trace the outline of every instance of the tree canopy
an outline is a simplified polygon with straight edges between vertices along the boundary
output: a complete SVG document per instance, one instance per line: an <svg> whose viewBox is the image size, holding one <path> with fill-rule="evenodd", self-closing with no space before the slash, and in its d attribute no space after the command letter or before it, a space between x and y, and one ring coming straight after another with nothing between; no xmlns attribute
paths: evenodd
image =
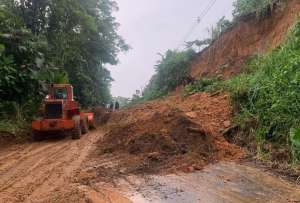
<svg viewBox="0 0 300 203"><path fill-rule="evenodd" d="M183 84L188 82L191 62L196 53L192 49L188 49L188 50L180 52L181 51L174 51L168 50L165 55L161 55L161 60L157 62L155 69L156 73L152 77L149 83L146 87L143 92L143 98L147 100L149 99L153 99L166 94L170 91L174 90L177 87Z"/></svg>
<svg viewBox="0 0 300 203"><path fill-rule="evenodd" d="M75 95L83 106L92 106L109 101L111 97L110 92L110 84L112 80L110 73L105 67L105 64L114 64L118 63L117 56L119 52L128 50L128 46L124 41L117 33L118 24L111 13L118 9L117 4L111 0L4 0L0 0L0 94L1 102L15 102L22 104L32 100L41 99L36 95L43 95L43 84L54 82L70 82L74 87Z"/></svg>
<svg viewBox="0 0 300 203"><path fill-rule="evenodd" d="M272 8L274 4L285 2L287 0L236 0L233 4L234 8L233 12L233 16L236 18L253 13L257 13L255 14L259 17L263 16L267 13L269 8Z"/></svg>

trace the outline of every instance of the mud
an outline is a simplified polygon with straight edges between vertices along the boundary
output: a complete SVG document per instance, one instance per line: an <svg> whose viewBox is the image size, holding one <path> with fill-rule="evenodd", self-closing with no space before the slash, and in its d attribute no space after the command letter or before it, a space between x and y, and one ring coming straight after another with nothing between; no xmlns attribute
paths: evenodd
<svg viewBox="0 0 300 203"><path fill-rule="evenodd" d="M92 112L94 113L95 124L98 126L102 126L102 125L106 124L106 123L109 119L112 112L110 110L103 107L94 107L96 108L92 108L91 111Z"/></svg>
<svg viewBox="0 0 300 203"><path fill-rule="evenodd" d="M100 155L100 159L107 154L113 154L121 158L117 166L110 170L116 171L119 170L128 173L172 173L178 171L190 172L196 170L201 170L205 165L226 159L234 160L243 157L243 151L238 147L227 142L219 131L231 125L230 116L230 109L228 99L226 95L211 96L207 94L200 93L187 98L178 96L172 97L167 100L158 100L119 112L113 115L108 124L110 130L98 144L98 153L93 156L96 158ZM213 121L209 118L215 116ZM221 119L219 124L216 119Z"/></svg>
<svg viewBox="0 0 300 203"><path fill-rule="evenodd" d="M10 148L0 150L0 202L6 203L17 202L87 202L95 192L91 189L87 187L83 187L80 183L74 181L74 176L79 169L82 163L93 148L95 143L101 138L102 132L94 132L85 136L80 140L76 141L69 139L61 139L36 143L30 143L12 146ZM102 193L98 199L105 199Z"/></svg>
<svg viewBox="0 0 300 203"><path fill-rule="evenodd" d="M108 122L98 130L93 131L78 140L71 140L70 138L46 140L42 142L20 144L0 149L0 203L17 203L21 202L40 203L64 203L75 202L81 203L90 202L94 203L111 202L121 203L134 202L242 202L299 202L299 186L282 180L254 167L236 163L245 153L241 148L227 142L221 133L232 125L230 104L227 94L212 95L201 93L186 97L176 95L115 112L109 118Z"/></svg>
<svg viewBox="0 0 300 203"><path fill-rule="evenodd" d="M274 203L295 203L300 201L300 188L283 180L281 180L272 175L255 168L230 162L224 162L206 167L203 171L187 174L175 174L164 176L149 176L141 179L141 178L131 177L129 187L133 191L127 193L132 201L141 203L146 202L176 202L187 203L191 202L210 203L221 203L225 202L236 203L263 203L267 202ZM128 182L123 182L123 184L128 184Z"/></svg>
<svg viewBox="0 0 300 203"><path fill-rule="evenodd" d="M208 202L212 203L227 202L259 202L294 203L300 201L299 186L292 184L255 167L226 161L205 166L200 170L195 170L184 173L178 171L170 174L154 174L150 175L142 174L126 173L126 167L120 169L118 165L128 157L121 154L105 154L94 158L103 135L103 131L96 131L82 137L81 140L75 141L67 138L59 140L46 141L38 143L30 143L12 146L8 149L0 149L0 202L7 203L29 202L38 203L66 203L73 202L84 203L88 202L95 203L105 203L114 202L119 203L136 202L140 203L147 202Z"/></svg>

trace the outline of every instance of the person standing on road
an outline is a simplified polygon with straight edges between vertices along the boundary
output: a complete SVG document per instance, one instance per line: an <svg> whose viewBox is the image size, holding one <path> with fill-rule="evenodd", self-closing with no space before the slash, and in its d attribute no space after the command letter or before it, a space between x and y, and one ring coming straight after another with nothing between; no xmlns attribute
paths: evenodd
<svg viewBox="0 0 300 203"><path fill-rule="evenodd" d="M115 110L118 110L120 107L119 102L117 100L115 103Z"/></svg>
<svg viewBox="0 0 300 203"><path fill-rule="evenodd" d="M112 100L109 106L109 108L112 112L114 109L114 102Z"/></svg>

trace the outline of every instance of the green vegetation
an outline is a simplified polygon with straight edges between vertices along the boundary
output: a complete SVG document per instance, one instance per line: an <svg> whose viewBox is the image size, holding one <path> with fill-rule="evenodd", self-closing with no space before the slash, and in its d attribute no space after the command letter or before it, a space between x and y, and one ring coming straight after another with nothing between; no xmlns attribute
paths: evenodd
<svg viewBox="0 0 300 203"><path fill-rule="evenodd" d="M119 97L115 97L114 96L113 101L117 101L119 103L120 107L121 108L127 106L130 102L130 98L129 98L118 96Z"/></svg>
<svg viewBox="0 0 300 203"><path fill-rule="evenodd" d="M161 55L161 60L156 63L155 69L155 73L150 80L147 86L141 91L143 93L138 93L133 95L130 101L127 106L135 105L142 102L159 98L165 96L170 92L175 90L179 86L189 84L191 81L190 74L189 76L192 59L196 54L195 50L189 49L185 51L174 51L168 50L165 55Z"/></svg>
<svg viewBox="0 0 300 203"><path fill-rule="evenodd" d="M294 161L299 163L300 159L300 128L294 129L296 128L292 128L290 131L290 136L291 146L292 154L294 158Z"/></svg>
<svg viewBox="0 0 300 203"><path fill-rule="evenodd" d="M189 48L195 46L199 48L200 51L204 45L205 46L210 45L213 41L217 39L225 32L233 26L233 23L225 18L225 16L224 16L215 24L217 25L213 26L209 29L210 37L203 40L193 40L195 41L186 42L186 47Z"/></svg>
<svg viewBox="0 0 300 203"><path fill-rule="evenodd" d="M236 19L237 18L250 14L255 13L258 18L260 18L266 16L272 9L274 4L279 4L284 2L287 0L236 0L233 5L234 7L233 15Z"/></svg>
<svg viewBox="0 0 300 203"><path fill-rule="evenodd" d="M75 96L84 107L98 105L109 101L111 97L109 88L112 80L109 71L105 68L105 64L117 64L117 53L129 49L123 40L116 32L118 25L111 13L117 9L116 3L111 0L45 0L41 1L31 0L1 0L0 5L0 121L0 130L10 121L14 123L25 120L30 120L37 110L40 102L45 93L46 83L64 83L69 82L74 86Z"/></svg>
<svg viewBox="0 0 300 203"><path fill-rule="evenodd" d="M255 13L262 14L260 13L264 12L267 7L270 3L270 0L238 0L232 5L234 5L234 9L233 13L234 17L240 17L248 14Z"/></svg>
<svg viewBox="0 0 300 203"><path fill-rule="evenodd" d="M240 109L240 113L237 120L241 123L252 121L256 124L253 127L256 133L256 139L260 147L266 142L270 142L276 145L284 146L288 147L290 143L289 134L291 128L300 128L300 88L300 73L299 69L300 65L300 23L297 23L286 42L279 48L264 56L259 56L251 61L248 66L252 73L239 76L227 82L227 86L231 93L234 103L239 105ZM299 159L300 157L293 157Z"/></svg>
<svg viewBox="0 0 300 203"><path fill-rule="evenodd" d="M187 95L194 94L198 92L213 92L217 90L219 90L220 87L218 87L222 84L223 80L222 82L220 78L201 78L199 79L194 81L186 86L185 87L185 92Z"/></svg>
<svg viewBox="0 0 300 203"><path fill-rule="evenodd" d="M194 51L190 49L186 51L181 52L175 51L167 51L165 55L163 55L161 60L157 64L155 68L156 73L151 79L149 83L143 92L142 100L149 100L157 98L165 95L169 92L175 90L178 86L189 83L190 64L192 59L195 55ZM140 97L136 99L141 99Z"/></svg>

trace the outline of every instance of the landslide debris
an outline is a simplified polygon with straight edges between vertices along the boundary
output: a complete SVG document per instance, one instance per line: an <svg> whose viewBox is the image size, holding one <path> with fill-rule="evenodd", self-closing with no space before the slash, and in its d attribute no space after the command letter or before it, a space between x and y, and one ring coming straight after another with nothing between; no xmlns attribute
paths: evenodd
<svg viewBox="0 0 300 203"><path fill-rule="evenodd" d="M98 126L100 126L106 123L109 119L111 113L110 110L103 107L96 107L92 109L91 108L91 112L95 113L94 114L95 124Z"/></svg>
<svg viewBox="0 0 300 203"><path fill-rule="evenodd" d="M103 160L103 157L118 157L114 164L110 163L110 166L102 165L98 167L98 171L102 176L114 176L131 173L132 174L157 173L171 173L179 171L190 172L197 170L201 170L205 165L224 159L233 159L241 157L243 153L240 148L230 144L223 138L220 132L228 125L231 114L230 110L230 106L226 96L222 95L213 97L206 94L200 94L185 98L178 96L172 97L143 104L114 113L111 117L106 127L108 131L103 138L98 144L98 152L97 156Z"/></svg>

